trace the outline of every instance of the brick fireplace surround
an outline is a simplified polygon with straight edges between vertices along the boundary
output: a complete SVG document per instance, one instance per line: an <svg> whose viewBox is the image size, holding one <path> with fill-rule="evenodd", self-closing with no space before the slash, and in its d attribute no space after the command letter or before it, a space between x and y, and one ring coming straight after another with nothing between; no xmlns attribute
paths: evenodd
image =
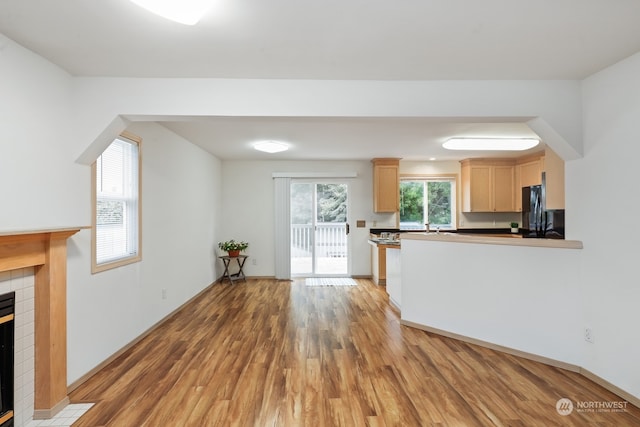
<svg viewBox="0 0 640 427"><path fill-rule="evenodd" d="M26 360L16 359L16 376L21 375L24 381L30 382L33 371L33 418L40 419L51 418L68 404L67 387L66 279L67 249L67 239L84 227L26 231L0 232L0 288L4 282L16 290L16 351L26 351ZM25 406L30 406L29 391L21 390L16 395L16 412L15 417L18 422L29 419L32 414L17 412L29 410ZM30 366L31 360L29 356L29 329L33 326L34 355L32 372ZM27 401L27 405L17 400L22 398ZM25 343L17 343L26 336ZM33 314L33 319L28 319L29 313ZM22 307L22 314L17 310Z"/></svg>

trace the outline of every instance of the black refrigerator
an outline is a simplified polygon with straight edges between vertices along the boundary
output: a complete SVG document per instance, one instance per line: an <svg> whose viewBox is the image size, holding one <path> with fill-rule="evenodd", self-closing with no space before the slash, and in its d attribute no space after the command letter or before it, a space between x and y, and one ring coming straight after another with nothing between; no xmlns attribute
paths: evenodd
<svg viewBox="0 0 640 427"><path fill-rule="evenodd" d="M523 237L538 238L564 239L565 229L565 213L564 209L545 210L545 192L544 186L536 185L522 188L522 223Z"/></svg>
<svg viewBox="0 0 640 427"><path fill-rule="evenodd" d="M545 234L546 224L544 218L544 202L543 187L540 185L535 185L522 188L522 228L524 237L533 237L544 238Z"/></svg>

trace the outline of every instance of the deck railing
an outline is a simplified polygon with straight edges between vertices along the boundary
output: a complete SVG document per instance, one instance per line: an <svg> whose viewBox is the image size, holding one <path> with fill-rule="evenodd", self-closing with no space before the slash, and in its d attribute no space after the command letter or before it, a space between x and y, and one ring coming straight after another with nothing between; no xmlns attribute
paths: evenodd
<svg viewBox="0 0 640 427"><path fill-rule="evenodd" d="M293 224L291 227L291 240L292 256L297 257L309 256L312 252L312 247L315 239L316 254L317 257L347 257L347 246L346 223L317 223L315 237L314 239L313 226L309 224Z"/></svg>

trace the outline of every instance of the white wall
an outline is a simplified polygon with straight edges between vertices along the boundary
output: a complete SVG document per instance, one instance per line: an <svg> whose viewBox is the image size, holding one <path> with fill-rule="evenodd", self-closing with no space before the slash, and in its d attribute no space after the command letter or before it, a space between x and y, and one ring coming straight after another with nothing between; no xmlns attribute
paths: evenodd
<svg viewBox="0 0 640 427"><path fill-rule="evenodd" d="M351 274L356 275L371 275L370 250L367 241L369 230L375 220L381 225L389 215L373 214L373 169L370 161L224 161L222 165L224 186L223 191L224 206L220 238L224 240L232 238L249 241L250 245L247 252L252 257L245 268L245 274L252 276L275 276L274 231L275 214L274 199L274 185L272 177L273 172L326 172L335 173L356 172L358 177L342 179L349 184L349 210L351 257ZM363 228L356 228L356 220L365 220L367 226Z"/></svg>
<svg viewBox="0 0 640 427"><path fill-rule="evenodd" d="M68 382L73 382L208 285L218 276L213 259L213 247L221 212L221 168L219 160L158 125L139 123L129 128L143 138L142 204L143 208L143 259L140 263L94 275L90 274L90 230L83 230L68 240ZM91 225L90 165L77 163L78 147L89 146L93 139L78 139L76 112L73 106L72 78L65 72L9 40L0 36L0 183L0 229L4 231ZM167 289L167 299L161 299L161 289Z"/></svg>
<svg viewBox="0 0 640 427"><path fill-rule="evenodd" d="M400 160L400 174L403 175L434 175L453 174L460 175L460 162L456 161L416 161Z"/></svg>
<svg viewBox="0 0 640 427"><path fill-rule="evenodd" d="M90 206L82 202L83 193L79 198L77 193L88 188L88 168L75 164L69 133L71 125L69 88L72 80L68 74L40 57L26 50L0 34L0 223L0 229L5 230L52 226L86 225ZM85 183L85 187L78 187L79 182Z"/></svg>
<svg viewBox="0 0 640 427"><path fill-rule="evenodd" d="M635 225L640 207L640 201L635 192L638 182L638 169L637 160L640 156L640 53L586 79L583 83L584 115L584 159L566 163L566 207L569 238L579 238L584 242L583 259L584 276L575 301L584 304L584 316L581 326L593 328L595 344L581 342L585 356L584 367L640 398L640 345L637 338L640 321L640 289L637 269L640 252L637 243L640 239L640 230Z"/></svg>
<svg viewBox="0 0 640 427"><path fill-rule="evenodd" d="M581 366L580 306L573 301L580 288L581 250L498 245L402 239L401 259L402 303L402 319L419 324L578 366Z"/></svg>
<svg viewBox="0 0 640 427"><path fill-rule="evenodd" d="M573 153L574 158L581 153L580 87L577 81L331 81L224 79L143 79L121 78L76 78L73 82L73 109L79 125L76 131L81 140L93 140L120 114L132 120L143 120L171 118L176 119L180 116L216 116L373 117L425 117L492 118L497 120L512 118L535 118L528 122L557 153ZM77 147L79 157L85 151L86 145L82 144Z"/></svg>
<svg viewBox="0 0 640 427"><path fill-rule="evenodd" d="M215 267L216 228L221 216L221 165L219 160L161 126L154 123L137 123L126 129L142 138L142 225L143 229L142 250L142 262L92 275L89 273L90 259L90 231L82 231L74 241L76 245L69 268L68 299L68 380L73 382L209 285L221 274ZM166 299L162 298L162 291L166 289Z"/></svg>

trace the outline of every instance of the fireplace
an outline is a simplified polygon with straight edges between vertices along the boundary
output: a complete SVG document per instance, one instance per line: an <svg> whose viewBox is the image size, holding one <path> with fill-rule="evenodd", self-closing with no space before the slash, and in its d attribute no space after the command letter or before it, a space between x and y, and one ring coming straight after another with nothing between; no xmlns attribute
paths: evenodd
<svg viewBox="0 0 640 427"><path fill-rule="evenodd" d="M14 425L13 419L14 405L14 339L15 323L14 319L15 307L15 292L0 295L0 427L10 427Z"/></svg>
<svg viewBox="0 0 640 427"><path fill-rule="evenodd" d="M9 322L9 333L4 324L0 335L10 334L15 342L15 346L9 357L14 359L15 371L13 378L16 382L5 391L5 373L1 370L2 380L2 414L5 413L4 406L12 402L12 419L8 408L6 414L0 416L0 427L24 426L32 419L50 419L69 403L67 393L66 338L66 285L67 239L84 227L23 231L0 231L0 294L15 291L15 313Z"/></svg>

